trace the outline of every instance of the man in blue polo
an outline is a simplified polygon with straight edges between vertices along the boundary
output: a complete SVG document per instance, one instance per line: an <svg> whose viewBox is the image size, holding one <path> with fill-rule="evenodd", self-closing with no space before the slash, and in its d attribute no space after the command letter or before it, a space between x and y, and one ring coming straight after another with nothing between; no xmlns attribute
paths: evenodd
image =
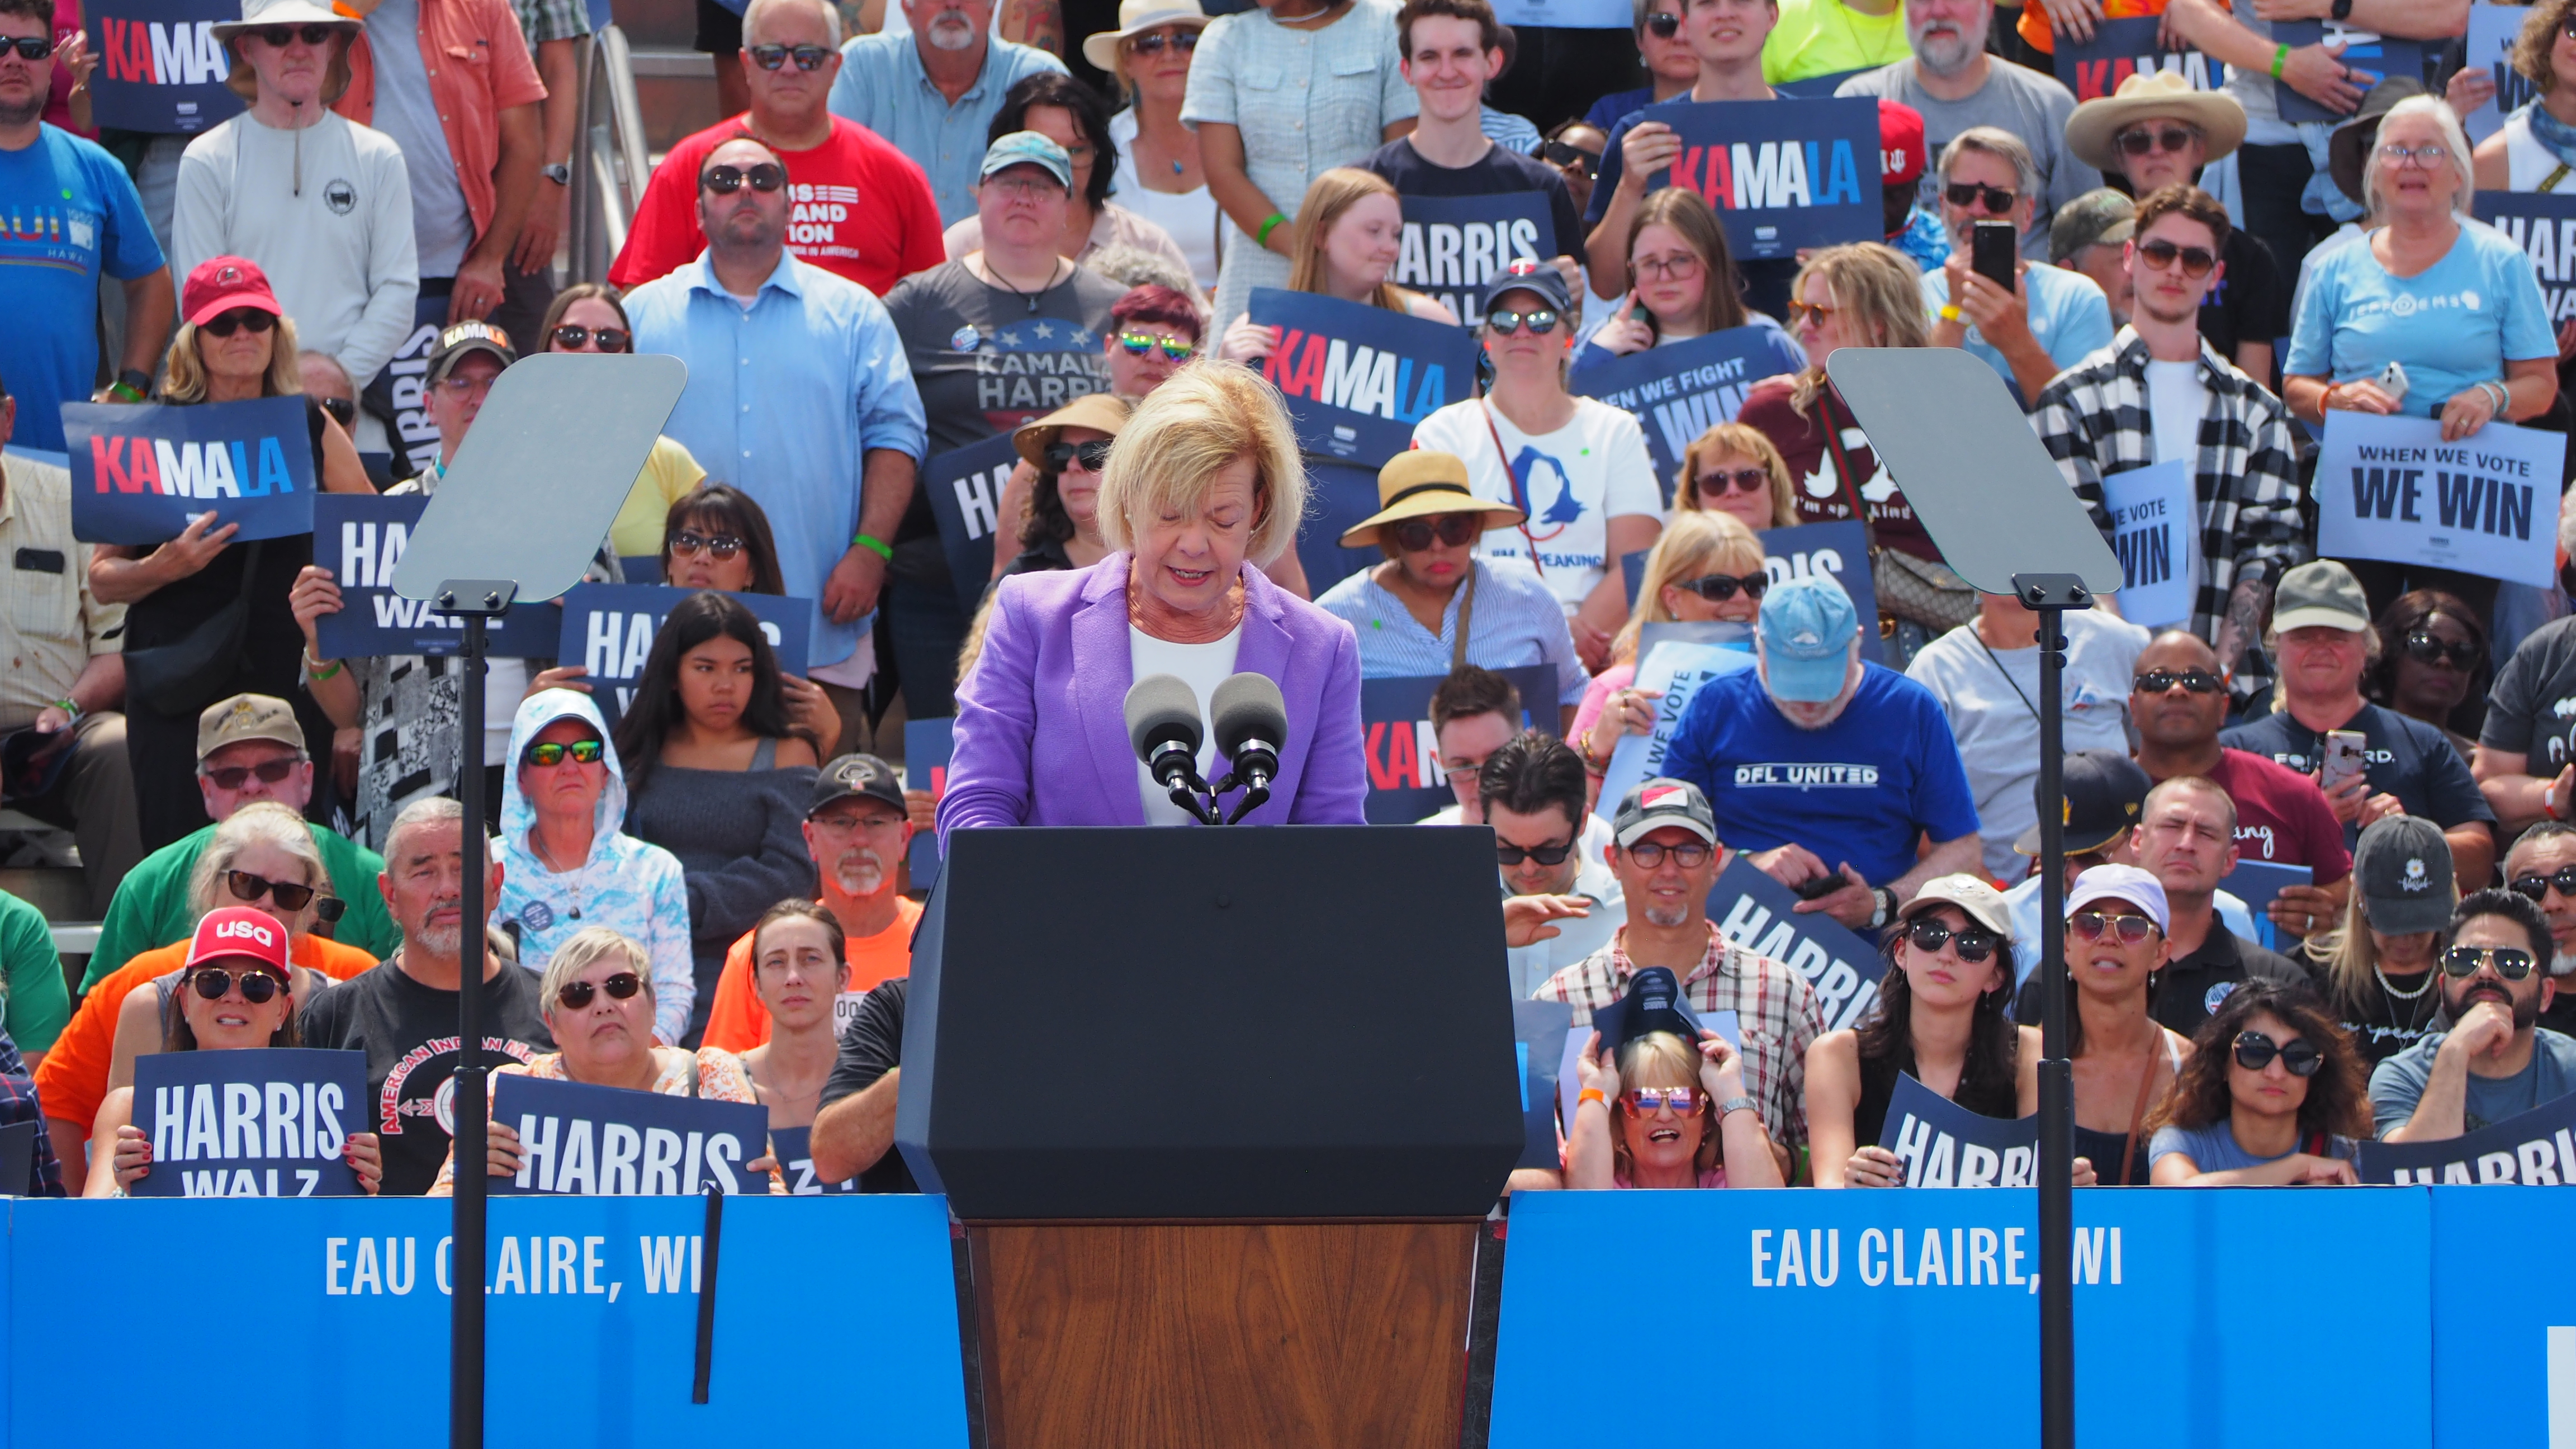
<svg viewBox="0 0 2576 1449"><path fill-rule="evenodd" d="M853 37L842 47L843 65L826 102L830 112L866 127L920 164L928 177L943 228L976 213L976 189L994 118L1011 87L1030 74L1066 69L1053 54L989 34L996 0L899 0L910 30Z"/></svg>
<svg viewBox="0 0 2576 1449"><path fill-rule="evenodd" d="M1860 657L1857 617L1847 593L1820 575L1774 586L1761 602L1755 668L1710 681L1694 698L1664 760L1664 773L1699 785L1713 804L1721 838L1771 876L1806 896L1797 909L1823 912L1855 930L1878 930L1928 879L1979 869L1978 816L1951 730L1934 695L1901 674Z"/></svg>

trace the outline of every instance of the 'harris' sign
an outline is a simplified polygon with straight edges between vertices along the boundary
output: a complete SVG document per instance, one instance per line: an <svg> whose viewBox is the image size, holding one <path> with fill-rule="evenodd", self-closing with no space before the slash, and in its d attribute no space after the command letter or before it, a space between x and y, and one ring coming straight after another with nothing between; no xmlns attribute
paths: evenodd
<svg viewBox="0 0 2576 1449"><path fill-rule="evenodd" d="M314 497L314 564L330 572L342 591L342 609L316 621L324 657L337 659L400 655L450 655L463 650L464 617L440 612L432 603L400 596L391 588L394 572L429 501L426 496L321 494ZM558 646L559 612L548 603L515 605L487 630L487 655L498 658L550 658Z"/></svg>
<svg viewBox="0 0 2576 1449"><path fill-rule="evenodd" d="M1404 222L1399 260L1390 279L1397 284L1421 292L1448 307L1469 328L1482 325L1481 290L1495 276L1518 260L1547 264L1559 251L1546 194L1533 191L1460 197L1403 196Z"/></svg>
<svg viewBox="0 0 2576 1449"><path fill-rule="evenodd" d="M341 1155L350 1132L367 1128L366 1058L364 1052L303 1049L155 1052L135 1059L133 1123L152 1145L152 1169L128 1189L132 1196L209 1197L352 1196L360 1191L354 1171Z"/></svg>
<svg viewBox="0 0 2576 1449"><path fill-rule="evenodd" d="M1909 1073L1901 1072L1886 1112L1879 1146L1895 1154L1904 1166L1906 1187L2035 1187L2037 1118L1997 1119L1976 1114L1931 1091Z"/></svg>
<svg viewBox="0 0 2576 1449"><path fill-rule="evenodd" d="M309 533L313 527L314 457L301 396L194 405L63 404L62 414L73 493L74 536L84 542L150 546L177 537L196 515L212 510L217 526L239 524L235 543Z"/></svg>
<svg viewBox="0 0 2576 1449"><path fill-rule="evenodd" d="M665 586L583 583L564 594L556 656L562 664L581 663L593 688L592 698L611 730L629 705L662 624L674 607L697 591ZM814 606L810 600L736 592L728 595L750 608L776 653L781 671L801 676L807 668Z"/></svg>
<svg viewBox="0 0 2576 1449"><path fill-rule="evenodd" d="M226 0L90 0L85 8L89 49L98 63L89 78L93 122L100 127L164 134L195 133L225 121L244 109L244 102L224 85L232 63L213 31L214 24L239 19L240 9Z"/></svg>
<svg viewBox="0 0 2576 1449"><path fill-rule="evenodd" d="M1016 539L997 545L997 536L1008 524L999 517L1000 502L1009 476L1021 461L1011 432L1003 432L982 441L932 456L920 466L920 484L931 506L959 605L971 618L991 583L993 559L998 545L1015 557L1020 550Z"/></svg>
<svg viewBox="0 0 2576 1449"><path fill-rule="evenodd" d="M1464 329L1330 297L1273 288L1255 288L1249 299L1248 318L1258 325L1281 327L1280 345L1262 362L1262 374L1284 394L1304 451L1374 467L1410 446L1413 426L1436 409L1468 397L1474 379L1476 342Z"/></svg>
<svg viewBox="0 0 2576 1449"><path fill-rule="evenodd" d="M748 1171L747 1164L765 1154L767 1109L756 1105L534 1078L514 1071L493 1076L491 1118L514 1125L521 1143L521 1168L515 1177L491 1177L490 1192L616 1196L696 1194L711 1186L729 1194L768 1191L767 1179Z"/></svg>
<svg viewBox="0 0 2576 1449"><path fill-rule="evenodd" d="M2554 329L2576 314L2576 194L2481 190L2474 199L2474 216L2496 228L2522 247L2532 263L2545 303L2545 316Z"/></svg>
<svg viewBox="0 0 2576 1449"><path fill-rule="evenodd" d="M1705 102L1658 107L1656 116L1671 125L1683 147L1670 171L1668 183L1696 191L1718 211L1737 260L1791 258L1800 248L1882 239L1884 223L1878 175L1880 129L1875 98L1789 99Z"/></svg>

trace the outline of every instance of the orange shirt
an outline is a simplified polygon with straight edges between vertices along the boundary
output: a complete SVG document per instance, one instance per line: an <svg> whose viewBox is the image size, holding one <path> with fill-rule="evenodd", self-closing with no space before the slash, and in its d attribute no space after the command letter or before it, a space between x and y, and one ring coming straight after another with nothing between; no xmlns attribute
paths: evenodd
<svg viewBox="0 0 2576 1449"><path fill-rule="evenodd" d="M416 42L478 241L490 228L497 203L496 171L500 152L500 113L515 107L542 102L547 96L511 0L421 0ZM351 42L347 54L351 83L332 109L362 125L373 122L375 79L371 48L363 32Z"/></svg>
<svg viewBox="0 0 2576 1449"><path fill-rule="evenodd" d="M730 946L702 1038L704 1045L738 1053L766 1043L770 1036L770 1016L752 985L751 934L747 933ZM923 908L907 897L897 896L895 922L874 936L848 938L846 945L849 972L845 992L862 995L884 981L909 974L911 940Z"/></svg>
<svg viewBox="0 0 2576 1449"><path fill-rule="evenodd" d="M2025 0L2017 26L2018 34L2035 49L2044 54L2054 54L2053 24L2043 6L2034 0ZM2103 0L2104 19L2114 20L2160 16L2166 7L2166 0ZM2075 89L2072 81L2067 81L2070 90Z"/></svg>
<svg viewBox="0 0 2576 1449"><path fill-rule="evenodd" d="M116 1026L122 1003L132 990L184 965L191 941L184 940L140 953L88 991L69 1024L38 1066L35 1081L45 1117L73 1122L85 1136L108 1090ZM369 952L309 934L295 941L289 956L294 964L317 970L336 981L349 979L378 964Z"/></svg>

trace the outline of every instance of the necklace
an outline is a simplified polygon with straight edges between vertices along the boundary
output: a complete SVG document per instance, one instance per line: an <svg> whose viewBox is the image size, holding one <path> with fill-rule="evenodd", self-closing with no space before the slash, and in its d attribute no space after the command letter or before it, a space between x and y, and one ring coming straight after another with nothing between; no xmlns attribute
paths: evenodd
<svg viewBox="0 0 2576 1449"><path fill-rule="evenodd" d="M993 281L1026 300L1026 311L1033 315L1038 312L1040 298L1056 285L1056 268L1064 262L1061 257L1052 258L1050 270L1044 283L1032 291L1021 288L997 267L988 255L983 259L983 268Z"/></svg>
<svg viewBox="0 0 2576 1449"><path fill-rule="evenodd" d="M2431 991L2436 981L2435 973L2428 969L2424 983L2410 992L2399 992L2388 980L2383 968L2374 962L2373 971L2378 983L2392 1001L2414 1002Z"/></svg>
<svg viewBox="0 0 2576 1449"><path fill-rule="evenodd" d="M2030 698L2001 662L1993 647L1987 643L1973 622L1971 626L1972 633L1990 661L2025 705L2035 720L2039 719L2039 714Z"/></svg>

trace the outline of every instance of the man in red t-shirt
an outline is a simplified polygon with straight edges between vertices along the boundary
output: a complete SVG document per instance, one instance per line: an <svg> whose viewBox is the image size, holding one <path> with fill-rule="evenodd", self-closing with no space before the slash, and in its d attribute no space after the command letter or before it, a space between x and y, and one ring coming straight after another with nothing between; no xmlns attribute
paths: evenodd
<svg viewBox="0 0 2576 1449"><path fill-rule="evenodd" d="M819 0L755 0L744 17L744 44L739 57L750 91L750 110L679 142L649 181L625 246L610 269L610 281L624 289L664 276L698 256L707 245L696 216L700 172L717 144L747 131L778 151L788 170L790 203L786 252L883 295L904 277L945 261L938 212L926 177L918 164L867 129L828 112L825 103L842 62L838 14Z"/></svg>

